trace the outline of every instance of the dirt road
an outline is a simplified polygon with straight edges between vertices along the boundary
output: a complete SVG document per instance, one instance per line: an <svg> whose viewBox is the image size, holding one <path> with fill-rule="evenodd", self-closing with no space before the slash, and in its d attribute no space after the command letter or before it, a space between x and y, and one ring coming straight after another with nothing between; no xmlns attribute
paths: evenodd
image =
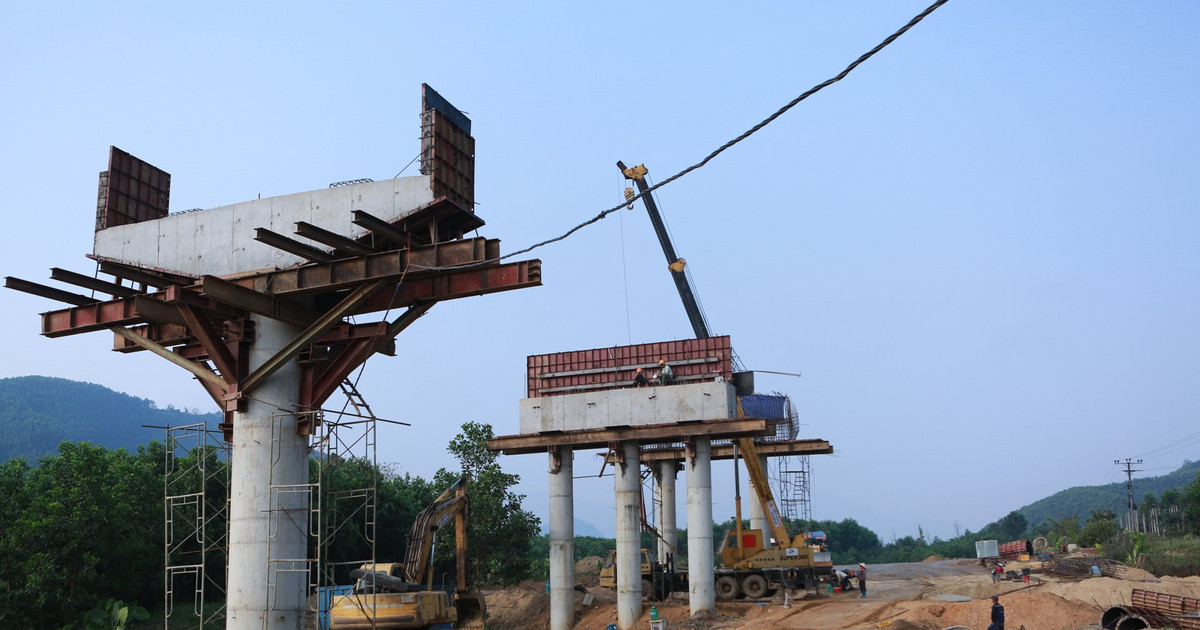
<svg viewBox="0 0 1200 630"><path fill-rule="evenodd" d="M939 630L957 625L982 630L988 627L992 594L999 595L1007 613L1008 629L1051 630L1097 628L1104 608L1128 603L1134 587L1200 598L1200 577L1155 579L1142 571L1130 570L1125 580L1104 577L1081 580L1061 580L1035 574L1031 585L1008 581L993 583L987 571L968 559L931 562L869 566L868 598L861 598L857 590L840 594L808 593L794 601L788 609L780 598L769 602L719 602L717 611L691 617L685 593L657 604L658 612L671 629L717 630L784 629L827 630L886 628L893 630ZM489 629L548 628L548 598L541 583L488 594ZM609 623L616 623L615 594L611 589L593 586L586 589L595 599L590 606L582 606L583 593L577 597L577 630L604 630ZM634 627L649 628L649 605Z"/></svg>

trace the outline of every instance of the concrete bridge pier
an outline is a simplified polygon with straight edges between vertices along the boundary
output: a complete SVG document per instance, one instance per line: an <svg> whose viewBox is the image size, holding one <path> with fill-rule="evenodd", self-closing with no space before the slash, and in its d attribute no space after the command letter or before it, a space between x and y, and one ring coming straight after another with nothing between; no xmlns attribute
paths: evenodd
<svg viewBox="0 0 1200 630"><path fill-rule="evenodd" d="M687 500L689 592L690 611L692 615L707 610L715 610L714 555L712 530L711 441L706 437L696 437L693 444L694 455L687 457Z"/></svg>
<svg viewBox="0 0 1200 630"><path fill-rule="evenodd" d="M642 610L642 592L640 538L641 529L640 454L639 444L635 441L627 441L619 445L624 460L617 464L614 477L616 514L617 625L620 630L632 630Z"/></svg>
<svg viewBox="0 0 1200 630"><path fill-rule="evenodd" d="M296 415L288 412L299 398L299 367L294 359L267 378L255 391L244 412L234 414L231 478L226 629L231 630L295 630L302 624L307 583L308 496L297 489L308 483L308 436L296 434ZM276 320L254 315L256 338L249 351L251 371L269 360L294 339L300 330ZM276 416L282 420L278 429L274 425Z"/></svg>
<svg viewBox="0 0 1200 630"><path fill-rule="evenodd" d="M665 562L669 553L677 556L676 482L677 472L677 465L675 461L671 460L661 462L658 467L657 482L657 488L661 506L659 528L662 539L658 541L658 548L657 557L660 562ZM676 557L677 564L680 558Z"/></svg>
<svg viewBox="0 0 1200 630"><path fill-rule="evenodd" d="M574 622L574 554L573 501L573 448L562 445L550 453L549 514L550 630L571 630Z"/></svg>

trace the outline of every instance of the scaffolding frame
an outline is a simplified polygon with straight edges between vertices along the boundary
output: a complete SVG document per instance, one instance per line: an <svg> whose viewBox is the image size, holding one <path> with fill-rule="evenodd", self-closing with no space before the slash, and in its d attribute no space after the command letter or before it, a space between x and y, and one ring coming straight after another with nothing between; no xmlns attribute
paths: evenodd
<svg viewBox="0 0 1200 630"><path fill-rule="evenodd" d="M229 531L230 444L224 441L220 430L208 430L205 422L166 428L164 466L164 625L176 628L201 628L225 618L225 604L212 611L206 611L204 605L208 596L218 596L223 602L228 568L227 550ZM191 611L173 620L180 597L189 593L191 598Z"/></svg>

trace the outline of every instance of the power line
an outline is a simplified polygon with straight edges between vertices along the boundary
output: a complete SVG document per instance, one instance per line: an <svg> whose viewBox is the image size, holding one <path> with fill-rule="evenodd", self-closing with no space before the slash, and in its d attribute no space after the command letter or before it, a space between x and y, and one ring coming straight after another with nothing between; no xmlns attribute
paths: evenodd
<svg viewBox="0 0 1200 630"><path fill-rule="evenodd" d="M515 256L527 253L540 247L564 240L583 228L595 223L612 213L618 211L637 200L706 165L713 159L728 149L744 140L775 120L799 103L823 89L843 79L853 70L890 44L949 0L937 0L899 29L873 48L856 59L838 74L804 92L766 118L735 138L722 145L698 162L654 185L637 195L601 212L594 217L577 225L561 235L539 242L520 250L492 259L471 263L439 267L418 267L427 270L468 268L490 264Z"/></svg>

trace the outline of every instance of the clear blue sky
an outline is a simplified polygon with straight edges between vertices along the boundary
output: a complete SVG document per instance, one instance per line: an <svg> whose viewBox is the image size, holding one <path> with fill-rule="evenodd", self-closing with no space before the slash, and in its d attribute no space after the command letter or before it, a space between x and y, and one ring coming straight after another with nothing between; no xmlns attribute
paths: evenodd
<svg viewBox="0 0 1200 630"><path fill-rule="evenodd" d="M813 514L822 519L855 518L888 539L918 531L947 538L1066 487L1117 481L1114 459L1138 457L1189 435L1187 446L1145 459L1143 475L1166 473L1200 452L1200 180L1195 147L1200 146L1200 3L952 1L860 69L657 196L716 333L729 334L746 367L803 373L803 378L759 376L759 389L789 393L802 414L802 436L829 439L838 455L813 458ZM512 251L561 233L621 198L615 162L646 163L655 182L693 163L811 86L832 76L926 6L921 0L873 2L707 3L634 6L608 3L254 3L9 3L0 26L0 147L6 241L0 260L2 274L46 282L52 265L90 274L96 178L113 144L173 173L172 209L208 208L254 198L317 189L342 179L394 177L418 152L419 85L428 82L472 117L477 145L477 212L489 223L480 232ZM413 423L413 428L384 428L379 458L422 477L454 462L442 450L464 420L491 421L500 434L515 433L527 354L687 337L691 334L648 221L640 210L620 213L540 251L545 287L439 305L399 339L400 357L371 360L360 387L379 415ZM104 333L54 340L39 338L37 314L57 304L5 290L0 293L4 346L0 376L43 374L95 382L165 404L209 410L212 403L186 373L148 355L117 356ZM612 532L611 479L579 479L577 517ZM546 513L546 461L541 455L506 458L535 512ZM715 518L732 515L731 469L716 467ZM577 458L577 475L595 474L601 466L587 453Z"/></svg>

